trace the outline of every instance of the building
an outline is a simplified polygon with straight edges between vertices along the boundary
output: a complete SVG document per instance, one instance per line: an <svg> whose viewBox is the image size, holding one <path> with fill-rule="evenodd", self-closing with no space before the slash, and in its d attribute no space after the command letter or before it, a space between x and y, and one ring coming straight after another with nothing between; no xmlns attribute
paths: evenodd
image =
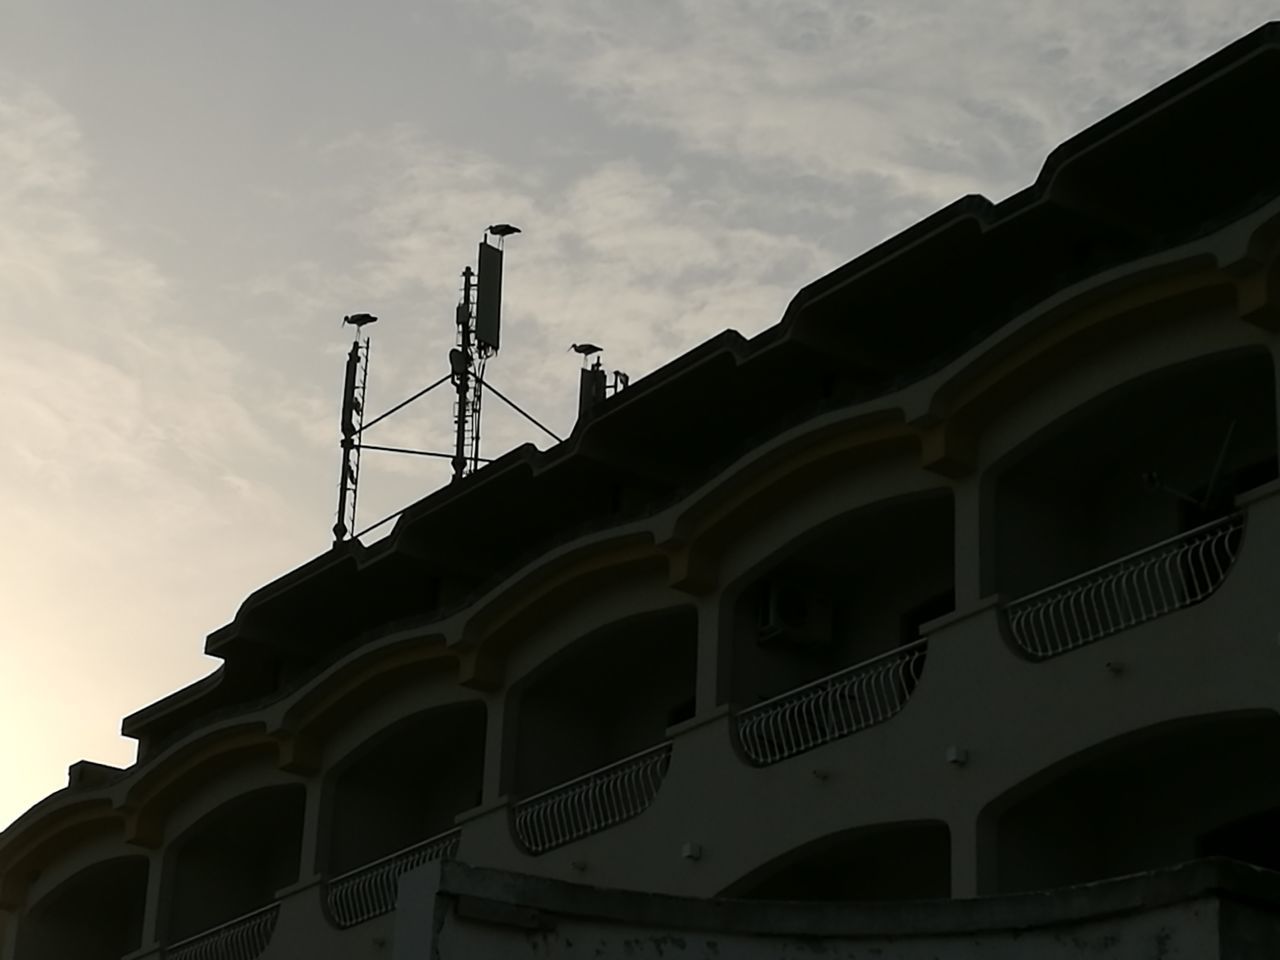
<svg viewBox="0 0 1280 960"><path fill-rule="evenodd" d="M603 956L804 956L820 948L895 957L1276 956L1280 941L1280 625L1280 483L1277 479L1280 330L1280 127L1268 118L1280 77L1280 26L1270 24L1057 147L1033 185L998 204L967 196L798 292L778 325L749 340L729 330L602 403L552 450L522 448L412 506L378 544L343 543L253 594L206 648L225 663L217 673L124 719L139 759L123 771L86 762L0 836L1 954L12 959Z"/></svg>

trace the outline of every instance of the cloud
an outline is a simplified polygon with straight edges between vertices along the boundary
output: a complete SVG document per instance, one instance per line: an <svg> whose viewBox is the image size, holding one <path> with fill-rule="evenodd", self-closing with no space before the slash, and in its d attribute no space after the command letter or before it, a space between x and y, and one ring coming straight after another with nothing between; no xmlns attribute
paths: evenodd
<svg viewBox="0 0 1280 960"><path fill-rule="evenodd" d="M245 400L252 373L224 343L180 321L181 292L151 261L124 248L97 220L92 165L75 118L39 89L0 81L0 316L5 327L0 379L7 387L0 498L5 504L6 532L0 547L0 593L5 661L0 677L0 752L11 759L0 800L0 824L43 794L62 785L66 766L83 756L126 763L133 746L115 736L121 716L152 700L182 677L189 681L210 668L200 654L202 635L232 612L246 591L293 560L292 549L268 546L247 560L233 534L239 522L286 542L297 537L290 505L245 464L273 456L274 447Z"/></svg>
<svg viewBox="0 0 1280 960"><path fill-rule="evenodd" d="M1274 5L1260 2L1172 3L1143 0L1119 5L1095 0L1066 5L1034 0L899 4L821 0L675 0L635 7L566 0L527 4L490 0L491 5L526 28L513 62L526 75L555 78L617 123L650 127L672 134L684 149L781 173L801 174L919 209L920 200L936 206L972 190L1001 196L1028 182L1042 156L1065 137L1254 27L1274 12Z"/></svg>

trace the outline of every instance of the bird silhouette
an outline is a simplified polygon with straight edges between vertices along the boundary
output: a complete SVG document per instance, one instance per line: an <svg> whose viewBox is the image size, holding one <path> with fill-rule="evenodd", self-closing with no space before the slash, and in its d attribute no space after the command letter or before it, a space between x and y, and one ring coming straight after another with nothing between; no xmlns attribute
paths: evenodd
<svg viewBox="0 0 1280 960"><path fill-rule="evenodd" d="M378 318L368 313L360 313L343 317L342 325L349 324L356 326L358 330L365 324L376 322Z"/></svg>
<svg viewBox="0 0 1280 960"><path fill-rule="evenodd" d="M510 224L503 223L489 226L486 232L494 236L505 237L522 232L521 229Z"/></svg>
<svg viewBox="0 0 1280 960"><path fill-rule="evenodd" d="M574 343L568 349L585 357L601 352L603 348L597 345L590 343L584 343L580 344Z"/></svg>

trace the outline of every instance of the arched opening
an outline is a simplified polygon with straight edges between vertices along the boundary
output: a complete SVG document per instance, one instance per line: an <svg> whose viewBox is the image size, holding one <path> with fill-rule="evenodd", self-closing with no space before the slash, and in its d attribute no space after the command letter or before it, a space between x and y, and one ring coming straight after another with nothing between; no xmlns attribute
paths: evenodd
<svg viewBox="0 0 1280 960"><path fill-rule="evenodd" d="M944 898L950 897L950 835L945 822L921 821L869 826L829 836L791 852L753 872L720 895L748 899L807 901L872 901Z"/></svg>
<svg viewBox="0 0 1280 960"><path fill-rule="evenodd" d="M1211 717L1166 724L1114 741L1055 767L997 803L983 819L995 824L997 893L1011 893L1049 888L1157 869L1207 855L1231 856L1264 866L1277 865L1276 823L1280 818L1280 779L1274 775L1280 734L1280 716L1268 713Z"/></svg>
<svg viewBox="0 0 1280 960"><path fill-rule="evenodd" d="M141 856L125 856L95 864L76 873L34 904L26 914L18 932L15 960L115 960L140 948L148 874L148 860Z"/></svg>
<svg viewBox="0 0 1280 960"><path fill-rule="evenodd" d="M1187 363L1141 378L1107 393L1043 430L990 475L991 561L983 572L986 591L1019 598L1227 515L1236 495L1277 476L1277 431L1273 361L1265 350L1244 350Z"/></svg>
<svg viewBox="0 0 1280 960"><path fill-rule="evenodd" d="M167 942L182 940L274 902L276 891L298 880L305 792L301 784L264 788L233 799L206 815L179 837L169 852L168 922L165 929Z"/></svg>
<svg viewBox="0 0 1280 960"><path fill-rule="evenodd" d="M628 618L580 639L553 658L517 688L516 754L510 790L515 798L525 797L606 765L662 741L668 726L692 716L696 682L697 614L690 608L680 608Z"/></svg>
<svg viewBox="0 0 1280 960"><path fill-rule="evenodd" d="M732 627L729 652L732 702L745 707L920 639L921 624L950 612L954 606L954 523L952 493L945 489L924 495L900 498L868 507L832 521L796 541L740 589L732 603Z"/></svg>
<svg viewBox="0 0 1280 960"><path fill-rule="evenodd" d="M480 803L484 760L486 714L484 704L478 701L431 709L401 720L364 744L333 772L326 802L327 844L322 848L320 869L331 877L399 851L453 828L456 815Z"/></svg>
<svg viewBox="0 0 1280 960"><path fill-rule="evenodd" d="M1250 863L1274 871L1280 871L1280 804L1259 812L1239 818L1197 837L1197 855L1203 857L1225 857Z"/></svg>

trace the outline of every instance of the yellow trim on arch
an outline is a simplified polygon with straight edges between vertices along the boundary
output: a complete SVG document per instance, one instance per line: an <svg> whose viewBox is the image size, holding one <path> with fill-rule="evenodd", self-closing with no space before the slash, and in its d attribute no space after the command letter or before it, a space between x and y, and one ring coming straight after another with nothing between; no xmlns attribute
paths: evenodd
<svg viewBox="0 0 1280 960"><path fill-rule="evenodd" d="M637 568L651 565L660 570L666 558L647 534L629 533L619 538L590 544L545 566L530 571L519 581L492 598L473 613L464 629L463 646L470 652L461 662L461 680L465 685L490 689L501 684L507 653L519 635L558 610L566 597L575 595L601 581L634 572Z"/></svg>
<svg viewBox="0 0 1280 960"><path fill-rule="evenodd" d="M1233 305L1235 293L1235 282L1214 267L1204 265L1204 257L1194 257L1180 264L1163 264L1144 277L1128 277L1122 290L1118 281L1105 285L1109 295L1098 300L1098 290L1083 290L1078 298L1037 318L1028 327L978 357L938 390L931 403L933 414L974 434L1032 384L1059 374L1086 354L1105 348L1104 340L1139 333L1175 316L1208 307Z"/></svg>
<svg viewBox="0 0 1280 960"><path fill-rule="evenodd" d="M0 909L10 910L20 908L33 874L61 851L79 842L83 836L120 829L120 814L112 808L106 797L100 796L82 800L53 810L24 831L24 841L7 848L0 860Z"/></svg>
<svg viewBox="0 0 1280 960"><path fill-rule="evenodd" d="M213 731L208 737L185 745L174 755L165 759L130 786L120 806L126 820L126 841L144 847L157 847L163 842L166 815L196 773L210 765L220 763L239 764L246 755L267 754L278 764L280 753L280 737L267 732L263 721L253 721Z"/></svg>
<svg viewBox="0 0 1280 960"><path fill-rule="evenodd" d="M836 461L844 468L852 468L894 453L910 453L920 450L919 429L907 424L898 411L885 410L859 415L853 423L827 424L813 432L799 435L770 451L765 458L726 478L691 505L677 518L674 537L663 545L669 558L671 585L697 594L713 590L718 577L719 557L731 536L749 526L759 514L777 502L786 502L803 492L803 482L813 470L830 470Z"/></svg>
<svg viewBox="0 0 1280 960"><path fill-rule="evenodd" d="M313 685L285 712L280 729L302 736L322 735L322 729L331 717L342 713L344 707L353 703L378 680L413 667L438 668L458 668L459 654L447 648L441 635L425 630L421 634L405 638L386 646L377 646L348 661Z"/></svg>

